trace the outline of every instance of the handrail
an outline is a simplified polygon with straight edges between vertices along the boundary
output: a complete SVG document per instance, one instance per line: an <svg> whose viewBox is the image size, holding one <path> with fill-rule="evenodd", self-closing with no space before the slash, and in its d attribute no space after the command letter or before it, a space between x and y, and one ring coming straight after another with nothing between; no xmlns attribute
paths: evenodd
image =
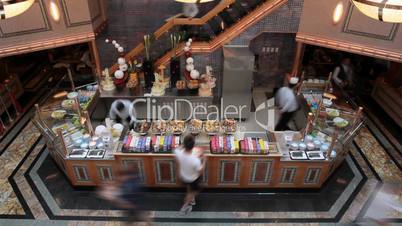
<svg viewBox="0 0 402 226"><path fill-rule="evenodd" d="M164 25L154 32L155 39L157 39L174 27L174 26L179 25L202 25L204 24L226 8L235 2L235 0L223 0L210 11L201 18L177 18L182 14L178 14L168 19ZM144 46L142 42L124 56L126 60L129 60L140 54L144 50ZM109 68L110 73L114 73L117 69L119 65L115 64Z"/></svg>
<svg viewBox="0 0 402 226"><path fill-rule="evenodd" d="M211 42L193 42L191 48L193 53L209 53L214 51L225 44L229 42L243 32L248 28L254 24L258 22L264 17L288 1L289 0L272 0L264 3L256 9L241 19L237 23L220 34ZM165 65L169 62L172 55L173 55L173 51L176 51L176 56L180 56L184 53L182 44L176 50L171 50L162 57L157 60L155 64L157 66L161 65Z"/></svg>

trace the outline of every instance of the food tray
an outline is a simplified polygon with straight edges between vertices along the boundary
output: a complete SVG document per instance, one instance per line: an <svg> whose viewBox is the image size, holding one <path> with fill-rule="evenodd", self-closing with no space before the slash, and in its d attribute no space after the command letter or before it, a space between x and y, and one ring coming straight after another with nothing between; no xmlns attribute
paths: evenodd
<svg viewBox="0 0 402 226"><path fill-rule="evenodd" d="M138 122L134 124L134 128L133 129L135 133L142 135L146 135L150 129L151 127L151 123L149 122Z"/></svg>
<svg viewBox="0 0 402 226"><path fill-rule="evenodd" d="M293 160L307 160L308 158L305 152L303 151L290 151L290 158Z"/></svg>
<svg viewBox="0 0 402 226"><path fill-rule="evenodd" d="M307 154L308 159L313 160L323 160L327 159L325 157L321 151L308 151Z"/></svg>
<svg viewBox="0 0 402 226"><path fill-rule="evenodd" d="M69 158L80 159L82 159L86 157L88 153L88 150L86 149L74 149L70 152L69 157Z"/></svg>
<svg viewBox="0 0 402 226"><path fill-rule="evenodd" d="M93 149L95 150L90 150L87 155L87 158L98 159L102 159L104 157L105 153L105 149Z"/></svg>

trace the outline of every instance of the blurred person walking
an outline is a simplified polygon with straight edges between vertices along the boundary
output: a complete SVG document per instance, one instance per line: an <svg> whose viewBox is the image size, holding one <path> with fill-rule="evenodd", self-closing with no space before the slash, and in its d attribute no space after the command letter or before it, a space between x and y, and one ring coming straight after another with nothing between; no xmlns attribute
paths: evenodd
<svg viewBox="0 0 402 226"><path fill-rule="evenodd" d="M135 172L135 168L133 166L129 166L128 168L120 171L116 176L115 183L105 184L100 188L99 195L103 198L109 201L114 205L124 211L124 214L127 218L127 225L140 221L142 222L144 221L149 222L149 219L145 215L143 211L142 204L138 200L139 193L141 189L140 182L138 176Z"/></svg>
<svg viewBox="0 0 402 226"><path fill-rule="evenodd" d="M187 192L184 201L183 205L180 211L183 214L187 214L192 211L192 206L196 204L195 198L201 190L201 186L200 185L202 174L206 165L206 158L202 151L198 150L194 148L195 140L193 136L189 135L183 139L183 145L175 150L175 154L176 160L178 167L178 174L181 180L186 186Z"/></svg>

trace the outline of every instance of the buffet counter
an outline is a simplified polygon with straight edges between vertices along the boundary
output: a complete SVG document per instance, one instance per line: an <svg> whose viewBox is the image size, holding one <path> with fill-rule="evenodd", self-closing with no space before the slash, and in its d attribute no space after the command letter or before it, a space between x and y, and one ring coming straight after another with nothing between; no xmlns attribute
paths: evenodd
<svg viewBox="0 0 402 226"><path fill-rule="evenodd" d="M246 188L319 188L343 160L347 152L347 146L361 125L361 108L357 111L345 111L334 106L328 107L320 103L313 113L308 113L306 124L300 131L293 132L263 131L249 132L243 128L255 128L244 125L250 121L237 121L233 119L215 120L204 120L198 119L165 121L151 118L137 122L131 130L106 118L104 122L94 121L90 116L90 112L102 96L95 86L89 86L81 90L63 95L55 95L45 106L37 107L34 123L45 137L50 154L60 168L74 186L93 186L113 182L122 170L128 169L137 176L145 187L182 187L178 177L173 150L178 147L185 136L192 133L196 138L196 147L206 154L207 163L202 180L205 187ZM96 130L92 127L96 124Z"/></svg>

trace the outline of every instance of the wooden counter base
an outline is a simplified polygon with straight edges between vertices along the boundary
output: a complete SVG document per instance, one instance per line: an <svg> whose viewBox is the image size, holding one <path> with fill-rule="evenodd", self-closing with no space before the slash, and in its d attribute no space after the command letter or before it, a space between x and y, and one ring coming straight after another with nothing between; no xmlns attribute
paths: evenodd
<svg viewBox="0 0 402 226"><path fill-rule="evenodd" d="M252 155L207 154L207 166L203 175L202 181L205 187L248 188L319 188L325 181L329 175L330 161L281 161L281 157L276 157ZM135 170L144 186L149 187L177 187L182 186L176 171L176 164L173 154L157 154L147 153L141 154L117 153L114 160L74 160L68 159L64 160L67 175L71 182L75 186L94 186L113 181L120 170L126 167Z"/></svg>

